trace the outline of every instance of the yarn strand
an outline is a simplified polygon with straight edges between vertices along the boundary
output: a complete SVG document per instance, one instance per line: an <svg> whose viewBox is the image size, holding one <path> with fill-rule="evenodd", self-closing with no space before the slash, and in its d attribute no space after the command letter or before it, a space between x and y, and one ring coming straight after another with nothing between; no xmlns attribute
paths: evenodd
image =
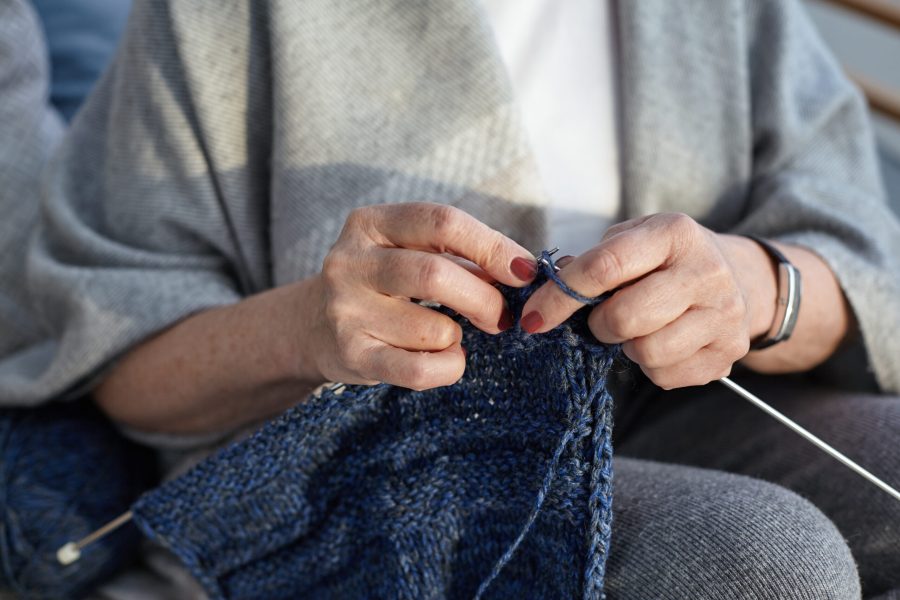
<svg viewBox="0 0 900 600"><path fill-rule="evenodd" d="M610 416L611 397L606 389L604 377L599 381L587 381L581 367L584 363L581 352L577 350L575 358L579 360L567 360L564 366L570 386L581 400L577 416L562 435L549 463L541 486L538 490L534 504L518 535L495 564L487 578L483 580L474 596L475 600L481 600L488 589L512 558L527 536L539 515L556 476L562 455L569 446L585 435L582 431L590 424L592 448L592 463L590 475L588 555L584 576L583 600L596 600L604 598L603 589L606 557L609 550L607 533L611 526L611 506L603 506L602 497L609 497L612 475L611 459L612 455ZM586 297L573 290L559 276L550 252L544 250L538 263L543 273L568 295L588 306L593 306L605 300L605 295L595 298ZM603 367L606 372L612 359Z"/></svg>

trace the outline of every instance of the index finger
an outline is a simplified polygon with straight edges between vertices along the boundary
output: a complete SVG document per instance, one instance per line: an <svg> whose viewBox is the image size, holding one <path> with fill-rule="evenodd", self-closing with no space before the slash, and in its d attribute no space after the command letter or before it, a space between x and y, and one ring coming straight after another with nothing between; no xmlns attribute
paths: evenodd
<svg viewBox="0 0 900 600"><path fill-rule="evenodd" d="M640 278L665 264L671 253L671 244L657 228L642 224L607 239L587 252L577 257L565 266L558 274L565 284L583 296L593 298ZM547 281L531 296L523 307L521 325L528 333L543 333L556 327L585 305L567 294L555 282Z"/></svg>
<svg viewBox="0 0 900 600"><path fill-rule="evenodd" d="M376 229L384 235L388 243L405 248L440 253L449 253L468 260L477 265L497 281L512 286L521 287L533 279L536 268L535 258L529 251L500 232L492 228L460 209L449 205L426 203L403 203L386 205L376 215Z"/></svg>

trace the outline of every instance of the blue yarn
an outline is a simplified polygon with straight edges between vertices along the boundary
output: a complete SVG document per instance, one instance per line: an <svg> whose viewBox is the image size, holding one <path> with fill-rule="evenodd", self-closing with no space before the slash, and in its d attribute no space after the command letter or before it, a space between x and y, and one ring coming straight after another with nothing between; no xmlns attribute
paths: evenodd
<svg viewBox="0 0 900 600"><path fill-rule="evenodd" d="M611 530L612 474L612 403L605 381L619 348L600 344L588 333L586 307L548 334L529 335L517 327L495 336L482 333L458 315L468 353L466 375L453 386L419 392L391 386L340 386L301 403L248 438L208 458L186 474L142 496L132 507L136 524L150 538L163 543L179 556L212 598L379 598L564 597L601 598ZM547 279L561 283L548 260L535 284L522 289L500 287L516 317L530 294Z"/></svg>
<svg viewBox="0 0 900 600"><path fill-rule="evenodd" d="M611 401L604 382L619 349L596 343L586 327L586 308L550 333L532 337L518 328L491 337L460 318L469 355L466 376L454 386L419 393L390 386L346 386L302 403L249 438L200 463L193 471L142 496L134 505L135 522L145 534L171 547L215 598L376 597L566 597L601 598L611 527L612 472ZM134 528L125 528L88 547L78 562L64 568L55 561L55 551L64 543L86 535L115 516L150 482L153 472L149 455L125 441L99 412L87 403L0 411L0 497L5 508L0 533L1 584L28 598L77 598L127 563L138 547ZM501 288L516 317L532 292L548 278L588 305L556 276L548 253L536 284L523 289Z"/></svg>
<svg viewBox="0 0 900 600"><path fill-rule="evenodd" d="M135 527L126 528L85 549L80 560L64 568L56 561L56 551L65 543L79 539L106 523L153 483L154 468L151 453L127 442L90 402L50 403L37 408L0 410L0 500L3 510L0 526L0 587L12 590L22 597L40 599L79 598L126 563L136 554L140 537Z"/></svg>
<svg viewBox="0 0 900 600"><path fill-rule="evenodd" d="M564 291L567 295L588 306L593 306L598 304L607 298L609 294L605 294L597 297L588 297L580 294L563 281L553 267L554 263L551 254L546 250L541 252L540 264L543 264L542 271L547 279L551 280Z"/></svg>

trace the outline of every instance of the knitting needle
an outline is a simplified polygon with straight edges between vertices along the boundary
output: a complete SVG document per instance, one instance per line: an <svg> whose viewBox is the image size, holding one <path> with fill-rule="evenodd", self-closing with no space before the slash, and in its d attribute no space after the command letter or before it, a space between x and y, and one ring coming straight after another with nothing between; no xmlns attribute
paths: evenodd
<svg viewBox="0 0 900 600"><path fill-rule="evenodd" d="M722 384L772 417L808 441L894 498L900 501L900 492L818 437L804 428L794 421L727 377L719 379ZM554 248L547 253L553 256L560 248ZM546 259L541 258L540 261L547 266L551 266ZM561 269L552 263L553 269L557 272Z"/></svg>
<svg viewBox="0 0 900 600"><path fill-rule="evenodd" d="M766 403L756 396L727 377L723 377L719 381L740 396L749 401L768 414L822 450L896 499L900 501L900 493L882 480L795 422ZM132 519L133 513L128 511L77 542L70 542L61 547L57 552L57 561L63 565L70 565L80 558L81 552L85 547L117 529ZM560 250L557 246L547 252L552 255ZM553 267L557 271L561 270L554 263Z"/></svg>
<svg viewBox="0 0 900 600"><path fill-rule="evenodd" d="M896 499L900 501L900 492L807 430L791 419L775 409L747 390L727 377L723 377L719 381L728 388L789 428L796 433L864 478ZM128 511L80 540L67 543L57 551L57 561L66 567L79 559L84 548L117 529L132 519L133 513Z"/></svg>
<svg viewBox="0 0 900 600"><path fill-rule="evenodd" d="M791 419L775 409L750 392L727 377L723 377L719 381L731 390L792 430L820 449L896 499L900 501L900 492L895 489L848 457L807 430Z"/></svg>
<svg viewBox="0 0 900 600"><path fill-rule="evenodd" d="M117 529L132 519L133 513L128 511L81 539L75 542L70 542L64 545L58 550L56 555L58 562L64 566L70 565L80 559L81 552L84 548Z"/></svg>

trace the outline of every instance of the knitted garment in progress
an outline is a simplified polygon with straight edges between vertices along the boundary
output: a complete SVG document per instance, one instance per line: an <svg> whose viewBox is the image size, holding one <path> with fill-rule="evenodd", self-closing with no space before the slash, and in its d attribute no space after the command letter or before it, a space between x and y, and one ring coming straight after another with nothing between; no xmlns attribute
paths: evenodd
<svg viewBox="0 0 900 600"><path fill-rule="evenodd" d="M253 435L207 459L186 474L142 496L133 507L135 522L147 536L162 543L178 555L213 598L470 598L474 597L603 598L604 567L609 548L612 492L611 399L605 381L619 349L601 344L589 334L585 309L548 334L530 336L517 327L495 336L482 333L459 316L468 355L465 376L452 386L418 392L392 386L334 386L300 404ZM535 283L524 289L500 288L517 318L527 297L549 277L558 280L548 259Z"/></svg>

